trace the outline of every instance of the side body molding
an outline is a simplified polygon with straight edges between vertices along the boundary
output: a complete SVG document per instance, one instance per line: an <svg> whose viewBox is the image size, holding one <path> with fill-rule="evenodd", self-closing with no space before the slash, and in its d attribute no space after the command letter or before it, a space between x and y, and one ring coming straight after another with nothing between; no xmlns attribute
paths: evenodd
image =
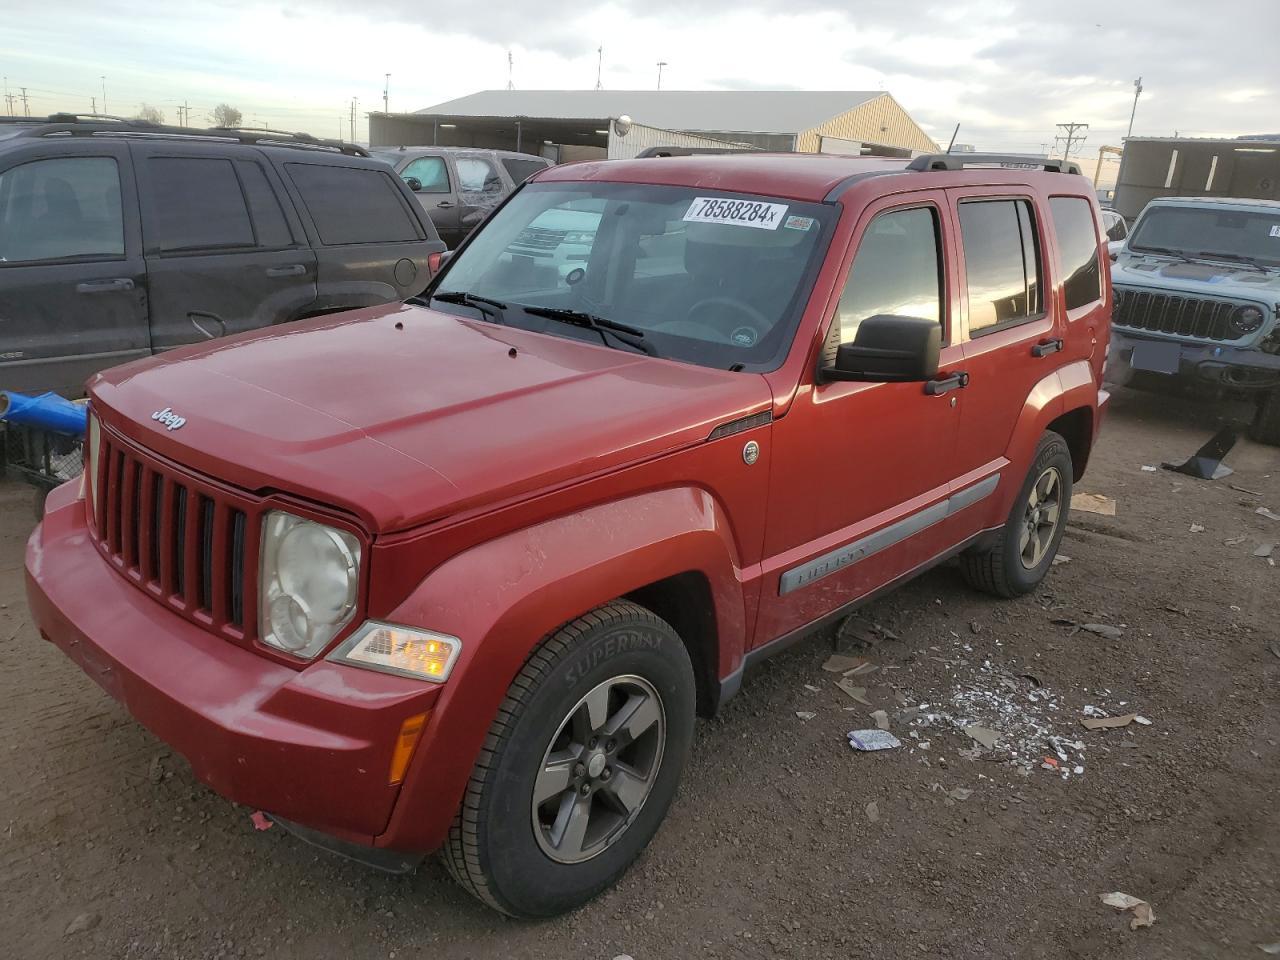
<svg viewBox="0 0 1280 960"><path fill-rule="evenodd" d="M727 516L712 494L699 488L675 487L608 502L502 536L461 553L439 566L386 620L450 633L462 640L462 653L429 721L387 829L405 849L433 849L443 842L449 824L427 824L418 816L429 796L434 809L456 809L490 726L513 678L540 640L566 622L595 607L658 580L695 570L707 578L713 600L719 650L709 664L723 677L740 664L747 626L739 558Z"/></svg>

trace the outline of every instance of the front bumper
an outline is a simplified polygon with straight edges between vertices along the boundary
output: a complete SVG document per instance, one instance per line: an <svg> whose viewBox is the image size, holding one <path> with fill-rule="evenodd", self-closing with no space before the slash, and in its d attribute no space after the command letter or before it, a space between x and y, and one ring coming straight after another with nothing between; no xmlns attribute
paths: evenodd
<svg viewBox="0 0 1280 960"><path fill-rule="evenodd" d="M387 782L394 743L404 719L431 710L440 689L414 680L322 661L297 671L216 636L174 614L112 570L90 541L81 502L72 482L50 494L45 517L28 542L26 561L28 602L41 635L58 646L137 719L189 761L196 776L221 795L356 844L394 846L395 838L384 834L400 789ZM422 810L423 818L448 822L453 810Z"/></svg>
<svg viewBox="0 0 1280 960"><path fill-rule="evenodd" d="M1259 386L1274 385L1274 378L1280 378L1280 355L1267 353L1256 348L1246 349L1215 343L1193 343L1165 338L1132 334L1112 327L1111 357L1137 370L1189 377L1210 382L1226 383L1234 387L1249 388L1249 378L1260 379Z"/></svg>

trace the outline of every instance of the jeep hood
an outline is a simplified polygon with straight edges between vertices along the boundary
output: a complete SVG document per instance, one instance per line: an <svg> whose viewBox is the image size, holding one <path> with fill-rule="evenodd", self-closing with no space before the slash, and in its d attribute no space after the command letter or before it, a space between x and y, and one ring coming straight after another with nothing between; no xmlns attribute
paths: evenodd
<svg viewBox="0 0 1280 960"><path fill-rule="evenodd" d="M1272 268L1264 272L1251 267L1206 259L1191 261L1173 260L1126 251L1112 266L1113 284L1152 288L1229 299L1248 299L1275 300L1280 297L1280 270Z"/></svg>
<svg viewBox="0 0 1280 960"><path fill-rule="evenodd" d="M104 422L141 445L188 468L260 494L282 491L346 509L360 517L374 533L399 530L465 510L485 507L699 443L720 423L767 409L773 398L763 376L704 368L462 318L414 306L393 304L187 347L107 371L90 382L90 395Z"/></svg>

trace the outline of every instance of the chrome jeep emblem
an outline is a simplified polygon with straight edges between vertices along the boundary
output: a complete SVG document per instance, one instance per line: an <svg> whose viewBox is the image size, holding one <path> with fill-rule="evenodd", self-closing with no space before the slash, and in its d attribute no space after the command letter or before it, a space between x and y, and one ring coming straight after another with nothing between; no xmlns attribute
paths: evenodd
<svg viewBox="0 0 1280 960"><path fill-rule="evenodd" d="M150 417L165 426L167 430L172 431L179 429L187 422L185 418L178 415L172 411L169 407L166 407L155 412Z"/></svg>

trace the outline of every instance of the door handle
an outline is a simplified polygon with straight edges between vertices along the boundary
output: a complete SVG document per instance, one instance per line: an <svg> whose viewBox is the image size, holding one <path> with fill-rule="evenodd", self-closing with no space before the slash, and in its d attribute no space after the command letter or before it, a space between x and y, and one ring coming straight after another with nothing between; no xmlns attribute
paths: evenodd
<svg viewBox="0 0 1280 960"><path fill-rule="evenodd" d="M226 324L219 316L207 313L193 311L188 314L188 318L198 332L208 339L216 339L226 334Z"/></svg>
<svg viewBox="0 0 1280 960"><path fill-rule="evenodd" d="M965 372L957 372L947 376L927 381L924 386L924 393L933 396L941 395L952 390L966 387L969 381L969 375Z"/></svg>
<svg viewBox="0 0 1280 960"><path fill-rule="evenodd" d="M113 292L126 292L134 289L134 280L127 278L110 279L87 281L78 283L75 288L77 293L86 294L91 294Z"/></svg>
<svg viewBox="0 0 1280 960"><path fill-rule="evenodd" d="M441 201L436 204L437 208L442 209L449 209L455 205L448 201Z"/></svg>
<svg viewBox="0 0 1280 960"><path fill-rule="evenodd" d="M1052 338L1036 344L1031 348L1032 356L1036 358L1042 358L1063 349L1063 340L1060 338Z"/></svg>
<svg viewBox="0 0 1280 960"><path fill-rule="evenodd" d="M266 275L273 278L284 277L297 276L305 274L307 268L302 264L292 264L290 265L266 268Z"/></svg>

